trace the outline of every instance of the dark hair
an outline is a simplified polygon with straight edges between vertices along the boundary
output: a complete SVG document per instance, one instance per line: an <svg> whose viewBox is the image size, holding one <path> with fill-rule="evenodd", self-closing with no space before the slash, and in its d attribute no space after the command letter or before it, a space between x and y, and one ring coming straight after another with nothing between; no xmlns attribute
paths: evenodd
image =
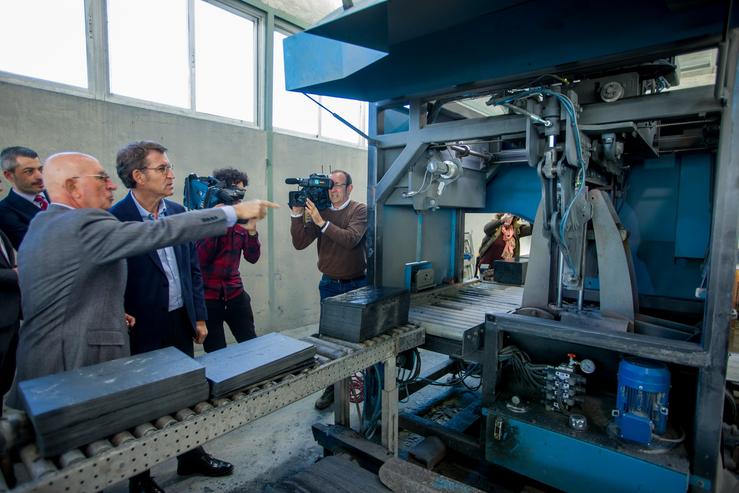
<svg viewBox="0 0 739 493"><path fill-rule="evenodd" d="M126 188L130 189L135 188L136 183L132 175L135 170L146 168L147 164L146 159L150 151L154 151L162 153L166 152L167 148L160 144L152 141L136 141L128 144L118 151L116 158L116 172Z"/></svg>
<svg viewBox="0 0 739 493"><path fill-rule="evenodd" d="M221 181L225 182L225 187L233 187L236 182L243 182L245 188L248 184L248 177L246 173L239 170L235 168L229 167L227 168L217 169L213 171L213 177Z"/></svg>
<svg viewBox="0 0 739 493"><path fill-rule="evenodd" d="M352 184L352 179L350 174L344 170L336 169L337 170L332 170L330 174L338 173L342 173L345 177L345 185L347 185L347 186Z"/></svg>
<svg viewBox="0 0 739 493"><path fill-rule="evenodd" d="M4 171L13 172L18 165L17 158L20 157L25 157L35 159L39 157L37 153L30 148L19 146L14 146L3 149L0 153L0 165Z"/></svg>

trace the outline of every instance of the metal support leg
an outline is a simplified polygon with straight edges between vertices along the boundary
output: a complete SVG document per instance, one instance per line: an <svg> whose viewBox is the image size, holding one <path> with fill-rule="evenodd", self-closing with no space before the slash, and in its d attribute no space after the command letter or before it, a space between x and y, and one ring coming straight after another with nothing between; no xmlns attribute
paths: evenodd
<svg viewBox="0 0 739 493"><path fill-rule="evenodd" d="M544 231L544 210L545 206L543 200L539 203L533 229L530 256L524 288L522 302L522 307L533 307L547 310L550 298L551 251L549 237Z"/></svg>
<svg viewBox="0 0 739 493"><path fill-rule="evenodd" d="M384 361L384 382L382 394L382 429L381 442L394 456L398 457L398 396L396 382L396 361L394 357Z"/></svg>
<svg viewBox="0 0 739 493"><path fill-rule="evenodd" d="M607 195L600 190L590 191L589 197L592 205L592 218L597 254L600 284L600 306L602 314L609 317L625 319L633 322L636 311L634 277L630 253L626 239L622 238L619 228L620 221Z"/></svg>
<svg viewBox="0 0 739 493"><path fill-rule="evenodd" d="M492 405L496 398L495 392L498 375L498 355L500 348L499 338L500 338L496 323L494 314L487 314L486 317L484 346L483 373L483 386L482 405L485 407Z"/></svg>
<svg viewBox="0 0 739 493"><path fill-rule="evenodd" d="M350 426L350 404L349 399L350 377L339 381L334 384L334 423L349 428Z"/></svg>
<svg viewBox="0 0 739 493"><path fill-rule="evenodd" d="M717 472L721 465L721 429L727 360L730 309L732 304L731 294L736 262L737 228L737 202L739 198L739 167L736 160L739 153L739 56L739 28L730 32L724 79L717 82L728 101L722 115L720 140L716 167L708 284L702 339L703 346L710 354L711 365L699 370L693 433L694 445L691 480L694 491L701 492L716 491Z"/></svg>

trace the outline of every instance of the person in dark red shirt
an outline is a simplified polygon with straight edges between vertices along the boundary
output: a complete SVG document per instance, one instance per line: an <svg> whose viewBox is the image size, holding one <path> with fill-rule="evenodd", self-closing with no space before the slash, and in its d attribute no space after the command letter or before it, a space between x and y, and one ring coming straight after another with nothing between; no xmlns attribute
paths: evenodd
<svg viewBox="0 0 739 493"><path fill-rule="evenodd" d="M203 343L205 351L209 352L226 347L224 323L227 323L236 340L242 342L256 337L253 312L250 297L244 288L239 271L239 265L242 257L252 264L256 263L260 257L260 244L256 227L256 221L249 221L245 225L237 224L230 228L225 235L195 242L203 278L205 300L208 316L207 322L208 336ZM245 188L248 184L248 174L233 168L214 170L213 176L224 183L227 188Z"/></svg>

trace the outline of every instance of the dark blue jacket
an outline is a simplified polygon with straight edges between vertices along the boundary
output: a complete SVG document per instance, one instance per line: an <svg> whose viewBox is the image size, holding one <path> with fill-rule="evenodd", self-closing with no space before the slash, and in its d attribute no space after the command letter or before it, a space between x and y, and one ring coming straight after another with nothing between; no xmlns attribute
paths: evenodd
<svg viewBox="0 0 739 493"><path fill-rule="evenodd" d="M19 195L12 188L8 195L0 203L0 228L10 240L16 250L18 250L21 242L27 231L30 222L37 213L40 212L40 208Z"/></svg>
<svg viewBox="0 0 739 493"><path fill-rule="evenodd" d="M174 246L181 284L183 303L186 309L190 323L190 333L173 334L170 332L168 311L169 299L168 282L157 251L152 251L143 255L127 258L128 276L124 302L125 311L136 318L135 326L130 330L132 355L173 345L187 354L193 355L193 337L195 333L195 321L206 320L207 316L203 292L203 283L197 254L193 241ZM130 193L114 205L109 211L121 221L142 221L139 211ZM179 204L165 200L168 215L185 212L184 208Z"/></svg>

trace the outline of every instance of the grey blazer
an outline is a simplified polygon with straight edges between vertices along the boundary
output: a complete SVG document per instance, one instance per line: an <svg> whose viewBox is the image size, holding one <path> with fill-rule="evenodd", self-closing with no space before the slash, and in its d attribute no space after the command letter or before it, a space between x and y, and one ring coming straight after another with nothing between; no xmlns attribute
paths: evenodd
<svg viewBox="0 0 739 493"><path fill-rule="evenodd" d="M18 382L126 356L130 353L128 334L124 319L124 296L127 272L125 258L161 248L206 237L223 235L227 230L225 213L215 208L171 216L155 222L121 222L108 212L97 209L71 209L53 203L48 210L40 213L33 219L18 253L19 276L24 322L19 333L16 380L8 399L8 405L17 408L21 406L16 386Z"/></svg>

